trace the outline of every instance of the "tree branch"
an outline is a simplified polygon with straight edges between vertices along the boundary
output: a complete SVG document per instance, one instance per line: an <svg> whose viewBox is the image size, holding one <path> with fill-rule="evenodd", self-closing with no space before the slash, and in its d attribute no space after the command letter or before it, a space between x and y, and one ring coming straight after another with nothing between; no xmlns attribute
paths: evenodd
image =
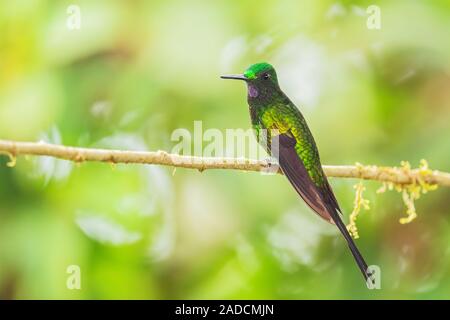
<svg viewBox="0 0 450 320"><path fill-rule="evenodd" d="M137 164L151 164L194 169L202 171L208 169L226 169L250 171L266 171L277 164L262 160L208 157L185 156L174 154L170 154L164 151L149 152L141 151L128 151L73 147L51 144L43 142L19 142L4 140L0 140L0 154L8 155L14 164L17 156L25 155L46 156L77 162L92 161L114 163ZM359 165L331 166L323 166L326 175L330 177L363 179L403 185L410 184L420 181L430 184L450 187L450 173L442 172L436 170L410 169L392 167L364 166Z"/></svg>

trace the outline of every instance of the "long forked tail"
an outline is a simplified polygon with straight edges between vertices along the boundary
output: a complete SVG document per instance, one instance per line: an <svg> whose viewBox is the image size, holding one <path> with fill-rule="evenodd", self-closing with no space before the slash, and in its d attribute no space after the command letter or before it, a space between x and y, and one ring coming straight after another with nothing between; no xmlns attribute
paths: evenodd
<svg viewBox="0 0 450 320"><path fill-rule="evenodd" d="M337 213L331 215L333 220L340 231L343 235L357 264L363 275L367 283L369 278L373 285L376 281L372 278L373 274L369 273L367 264L356 246L354 241L348 231L345 225Z"/></svg>

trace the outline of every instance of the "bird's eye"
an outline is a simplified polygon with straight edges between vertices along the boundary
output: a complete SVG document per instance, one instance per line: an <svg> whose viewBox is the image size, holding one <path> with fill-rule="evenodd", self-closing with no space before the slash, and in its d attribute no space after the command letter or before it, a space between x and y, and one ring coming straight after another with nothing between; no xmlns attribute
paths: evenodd
<svg viewBox="0 0 450 320"><path fill-rule="evenodd" d="M270 74L266 73L264 74L263 75L263 79L268 80L270 78Z"/></svg>

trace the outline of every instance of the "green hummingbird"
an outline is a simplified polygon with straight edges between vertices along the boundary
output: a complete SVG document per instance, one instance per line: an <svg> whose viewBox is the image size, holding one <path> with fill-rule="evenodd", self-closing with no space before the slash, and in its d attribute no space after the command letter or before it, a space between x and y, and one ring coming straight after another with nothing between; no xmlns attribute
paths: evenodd
<svg viewBox="0 0 450 320"><path fill-rule="evenodd" d="M347 242L353 256L366 281L371 277L366 263L354 242L340 216L341 210L331 188L326 176L323 171L317 147L312 134L303 116L299 110L280 88L275 69L269 63L259 63L251 65L243 74L220 76L224 79L233 79L246 81L248 94L247 98L252 125L255 131L257 140L270 154L276 158L282 171L297 192L310 207L314 211L327 221L337 226Z"/></svg>

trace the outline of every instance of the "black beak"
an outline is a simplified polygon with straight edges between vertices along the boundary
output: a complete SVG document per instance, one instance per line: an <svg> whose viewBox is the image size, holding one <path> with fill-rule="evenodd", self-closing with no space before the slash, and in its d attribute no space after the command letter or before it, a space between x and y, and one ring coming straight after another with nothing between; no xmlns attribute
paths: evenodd
<svg viewBox="0 0 450 320"><path fill-rule="evenodd" d="M221 78L223 79L227 79L242 80L247 81L248 79L242 74L237 74L235 75L222 75Z"/></svg>

